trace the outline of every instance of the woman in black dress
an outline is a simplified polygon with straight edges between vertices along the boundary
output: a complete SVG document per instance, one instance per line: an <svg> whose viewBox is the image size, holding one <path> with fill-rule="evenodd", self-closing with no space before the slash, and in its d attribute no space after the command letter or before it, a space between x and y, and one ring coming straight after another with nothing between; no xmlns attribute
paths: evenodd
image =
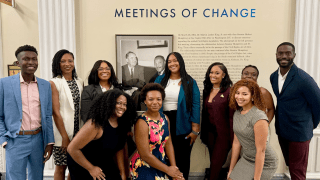
<svg viewBox="0 0 320 180"><path fill-rule="evenodd" d="M130 130L132 122L136 117L136 113L134 105L129 95L118 89L110 90L98 97L91 107L88 114L88 119L84 126L80 130L68 146L68 167L70 172L71 178L75 180L90 179L95 179L126 180L126 173L128 167L125 167L124 148L127 134Z"/></svg>

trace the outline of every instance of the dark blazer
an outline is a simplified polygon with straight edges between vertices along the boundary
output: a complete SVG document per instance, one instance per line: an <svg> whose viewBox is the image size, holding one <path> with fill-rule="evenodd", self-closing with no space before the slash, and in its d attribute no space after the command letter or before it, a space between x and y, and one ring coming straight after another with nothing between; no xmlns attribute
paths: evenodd
<svg viewBox="0 0 320 180"><path fill-rule="evenodd" d="M192 105L192 109L190 113L187 109L185 93L182 85L181 85L178 98L177 114L176 119L176 135L181 135L191 133L192 129L192 122L199 124L200 124L200 92L197 84L195 80L193 78L193 87L192 94L193 98ZM155 82L160 84L165 74L158 76ZM163 107L159 110L163 112Z"/></svg>
<svg viewBox="0 0 320 180"><path fill-rule="evenodd" d="M124 86L128 86L141 88L143 87L145 83L144 74L144 68L141 66L137 65L134 67L134 71L133 78L131 78L131 75L129 71L128 64L127 64L123 66L122 67L122 83Z"/></svg>
<svg viewBox="0 0 320 180"><path fill-rule="evenodd" d="M82 93L81 98L81 108L80 113L82 121L85 123L87 119L87 116L91 106L95 99L96 98L101 94L103 93L101 88L100 85L96 85L92 84L91 85L85 86Z"/></svg>
<svg viewBox="0 0 320 180"><path fill-rule="evenodd" d="M22 104L20 82L20 72L19 74L7 77L0 79L0 145L4 142L8 141L9 138L16 138L21 126L22 120ZM40 78L36 78L38 86L40 103L41 111L41 121L42 131L44 143L44 148L50 143L54 143L53 125L52 116L52 97L51 86L49 82Z"/></svg>
<svg viewBox="0 0 320 180"><path fill-rule="evenodd" d="M277 105L275 115L275 121L276 133L281 137L290 141L299 142L310 140L313 136L313 129L317 127L319 123L320 119L320 90L318 86L312 77L304 71L293 64L287 76L282 89L281 93L279 93L278 80L278 70L271 74L270 79L274 93L277 98Z"/></svg>

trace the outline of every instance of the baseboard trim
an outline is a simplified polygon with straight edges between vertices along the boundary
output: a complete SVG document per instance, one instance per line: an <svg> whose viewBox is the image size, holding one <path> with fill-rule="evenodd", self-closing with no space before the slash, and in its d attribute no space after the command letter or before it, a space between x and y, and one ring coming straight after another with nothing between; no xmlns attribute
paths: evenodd
<svg viewBox="0 0 320 180"><path fill-rule="evenodd" d="M190 172L189 175L191 177L201 177L205 176L205 173L203 172ZM276 178L281 178L285 177L285 174L283 173L275 173L273 177Z"/></svg>

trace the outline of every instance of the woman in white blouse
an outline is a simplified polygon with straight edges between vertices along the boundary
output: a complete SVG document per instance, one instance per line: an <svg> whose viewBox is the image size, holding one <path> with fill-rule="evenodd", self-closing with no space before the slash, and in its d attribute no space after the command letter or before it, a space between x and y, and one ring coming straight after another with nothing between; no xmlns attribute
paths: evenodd
<svg viewBox="0 0 320 180"><path fill-rule="evenodd" d="M190 158L192 146L200 132L200 92L196 82L186 71L184 60L180 53L176 52L172 52L167 56L164 74L156 78L155 83L160 83L165 89L166 96L163 102L163 112L167 115L170 120L170 129L176 160L176 165L183 174L184 178L187 180L188 178L190 167Z"/></svg>

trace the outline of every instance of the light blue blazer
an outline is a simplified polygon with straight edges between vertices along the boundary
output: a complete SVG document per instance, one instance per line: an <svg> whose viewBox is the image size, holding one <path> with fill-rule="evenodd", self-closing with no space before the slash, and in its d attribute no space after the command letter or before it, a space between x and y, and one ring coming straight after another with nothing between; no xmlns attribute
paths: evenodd
<svg viewBox="0 0 320 180"><path fill-rule="evenodd" d="M190 113L187 109L185 93L182 85L179 92L178 101L177 111L176 124L176 135L180 135L187 134L191 133L192 129L192 122L199 124L200 124L200 93L199 89L195 80L193 78L193 87L192 96L193 94L192 109ZM155 81L155 83L160 83L164 77L164 73L163 75L157 77ZM163 108L161 108L162 112Z"/></svg>
<svg viewBox="0 0 320 180"><path fill-rule="evenodd" d="M20 74L15 75L7 77L0 79L0 145L4 142L8 141L9 138L16 138L19 131L21 127L22 117L22 104L20 82ZM52 95L50 83L48 81L38 78L37 79L41 110L41 119L42 131L44 142L44 149L48 143L54 143L53 127L52 116Z"/></svg>

